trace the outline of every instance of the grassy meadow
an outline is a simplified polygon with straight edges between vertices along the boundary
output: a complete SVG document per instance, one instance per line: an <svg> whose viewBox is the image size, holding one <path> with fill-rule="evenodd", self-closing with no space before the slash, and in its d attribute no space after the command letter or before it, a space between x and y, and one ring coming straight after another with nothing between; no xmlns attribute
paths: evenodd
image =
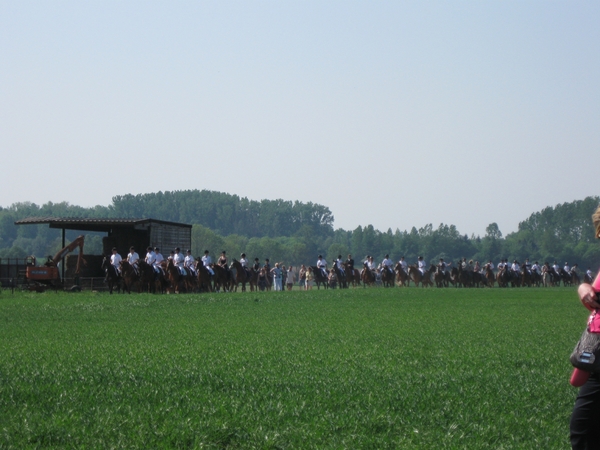
<svg viewBox="0 0 600 450"><path fill-rule="evenodd" d="M586 310L580 306L574 289L357 289L353 290L184 295L112 295L101 293L0 293L0 448L343 448L496 448L568 448L568 423L576 392L567 382L571 372L568 357L586 323Z"/></svg>

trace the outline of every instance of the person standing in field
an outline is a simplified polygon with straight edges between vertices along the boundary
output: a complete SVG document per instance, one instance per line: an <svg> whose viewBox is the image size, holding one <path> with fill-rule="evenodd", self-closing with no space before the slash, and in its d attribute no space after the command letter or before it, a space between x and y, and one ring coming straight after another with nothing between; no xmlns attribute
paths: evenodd
<svg viewBox="0 0 600 450"><path fill-rule="evenodd" d="M312 290L312 289L314 282L314 275L313 270L311 266L309 266L306 272L305 279L305 289L308 290Z"/></svg>
<svg viewBox="0 0 600 450"><path fill-rule="evenodd" d="M600 449L600 373L592 373L586 383L580 388L575 403L570 422L570 440L572 449L577 450ZM600 308L600 303L597 294L589 283L582 283L578 289L578 295L583 305L592 312ZM596 238L600 238L600 207L598 207L592 217L595 229L595 234Z"/></svg>
<svg viewBox="0 0 600 450"><path fill-rule="evenodd" d="M299 272L299 286L301 290L306 288L306 273L307 272L306 268L304 264L302 264L300 269Z"/></svg>
<svg viewBox="0 0 600 450"><path fill-rule="evenodd" d="M271 272L274 283L274 290L277 291L282 291L282 271L280 267L279 268L279 263L275 263L275 265Z"/></svg>
<svg viewBox="0 0 600 450"><path fill-rule="evenodd" d="M264 267L260 269L258 276L258 284L260 291L265 291L267 283L266 269Z"/></svg>
<svg viewBox="0 0 600 450"><path fill-rule="evenodd" d="M288 291L291 291L294 283L294 275L293 266L289 266L287 273L286 282L286 286Z"/></svg>

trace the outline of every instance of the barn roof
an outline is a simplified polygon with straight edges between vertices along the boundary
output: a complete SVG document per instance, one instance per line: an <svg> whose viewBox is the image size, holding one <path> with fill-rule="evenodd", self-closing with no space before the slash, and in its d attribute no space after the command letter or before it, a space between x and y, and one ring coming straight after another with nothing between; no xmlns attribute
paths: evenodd
<svg viewBox="0 0 600 450"><path fill-rule="evenodd" d="M153 224L167 225L178 227L192 228L193 225L146 218L125 218L107 219L85 218L70 218L48 217L30 217L15 222L15 225L47 224L51 228L78 230L105 232L109 232L116 228L146 229Z"/></svg>

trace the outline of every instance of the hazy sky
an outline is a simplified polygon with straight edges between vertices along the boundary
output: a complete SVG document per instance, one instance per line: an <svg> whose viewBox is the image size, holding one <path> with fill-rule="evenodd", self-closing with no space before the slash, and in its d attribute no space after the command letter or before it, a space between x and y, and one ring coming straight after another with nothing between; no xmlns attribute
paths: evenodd
<svg viewBox="0 0 600 450"><path fill-rule="evenodd" d="M64 201L81 206L108 205L114 195L193 189L224 191L257 200L278 198L323 203L333 211L336 228L352 229L369 223L382 230L443 223L456 225L461 233L484 235L487 224L497 221L503 234L516 230L518 222L544 207L600 194L595 168L600 151L600 1L416 1L412 2L292 1L139 2L129 1L0 1L0 152L2 164L0 207L27 200L38 204Z"/></svg>

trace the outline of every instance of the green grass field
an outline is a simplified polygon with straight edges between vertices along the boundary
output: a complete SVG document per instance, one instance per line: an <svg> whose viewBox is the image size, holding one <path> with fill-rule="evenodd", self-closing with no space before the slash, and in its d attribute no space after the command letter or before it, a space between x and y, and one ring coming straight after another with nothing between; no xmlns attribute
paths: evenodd
<svg viewBox="0 0 600 450"><path fill-rule="evenodd" d="M579 305L574 289L359 289L354 290L186 295L113 295L93 293L0 293L0 448L376 448L568 448L568 423L576 392L568 383L571 370L568 357L586 323L587 311Z"/></svg>

